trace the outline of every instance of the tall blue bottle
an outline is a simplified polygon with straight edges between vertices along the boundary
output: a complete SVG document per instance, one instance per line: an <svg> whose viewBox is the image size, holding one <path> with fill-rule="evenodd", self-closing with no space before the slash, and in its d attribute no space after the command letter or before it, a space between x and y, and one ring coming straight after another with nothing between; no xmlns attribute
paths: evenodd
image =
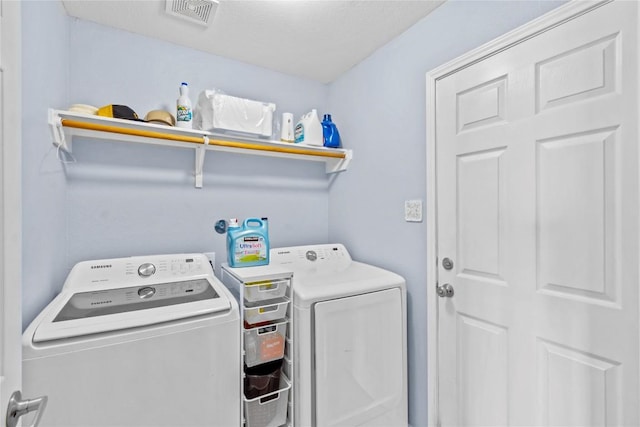
<svg viewBox="0 0 640 427"><path fill-rule="evenodd" d="M326 147L332 148L336 148L340 147L341 143L340 135L336 126L332 121L330 114L325 114L322 122L324 145Z"/></svg>

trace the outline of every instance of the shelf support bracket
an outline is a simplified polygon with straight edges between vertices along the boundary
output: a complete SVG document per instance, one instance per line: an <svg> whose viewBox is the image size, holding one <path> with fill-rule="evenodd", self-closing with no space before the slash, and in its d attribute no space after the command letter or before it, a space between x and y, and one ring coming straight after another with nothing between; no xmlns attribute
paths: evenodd
<svg viewBox="0 0 640 427"><path fill-rule="evenodd" d="M332 161L327 161L326 166L326 174L332 174L342 172L347 170L352 159L353 155L353 150L345 150L345 157L341 159L336 159Z"/></svg>
<svg viewBox="0 0 640 427"><path fill-rule="evenodd" d="M206 150L206 147L209 143L209 138L206 136L203 137L204 140L203 145L195 148L195 188L202 188L203 184L203 168Z"/></svg>
<svg viewBox="0 0 640 427"><path fill-rule="evenodd" d="M71 146L70 141L67 141L64 130L62 124L62 120L58 114L53 109L49 109L48 114L48 120L53 144L62 150L67 153L71 153Z"/></svg>

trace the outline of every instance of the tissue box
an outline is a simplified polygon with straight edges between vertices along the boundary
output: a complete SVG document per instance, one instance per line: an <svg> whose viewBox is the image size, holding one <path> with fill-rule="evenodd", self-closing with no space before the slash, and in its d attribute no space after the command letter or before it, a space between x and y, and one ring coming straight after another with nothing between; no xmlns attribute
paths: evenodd
<svg viewBox="0 0 640 427"><path fill-rule="evenodd" d="M207 131L226 130L239 132L268 137L273 134L273 114L277 108L275 104L235 97L221 93L216 90L205 90L200 93L194 120L195 128Z"/></svg>

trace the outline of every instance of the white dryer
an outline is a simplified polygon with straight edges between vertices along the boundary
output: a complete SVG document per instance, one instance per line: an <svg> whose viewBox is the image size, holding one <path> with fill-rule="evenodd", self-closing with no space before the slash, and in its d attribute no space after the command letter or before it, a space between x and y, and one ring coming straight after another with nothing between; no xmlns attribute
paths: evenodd
<svg viewBox="0 0 640 427"><path fill-rule="evenodd" d="M48 403L40 426L90 427L193 426L224 427L240 425L240 323L237 303L226 288L214 276L207 258L201 254L181 254L124 258L82 262L73 267L61 292L28 327L23 336L23 389L26 394L48 395Z"/></svg>
<svg viewBox="0 0 640 427"><path fill-rule="evenodd" d="M406 337L406 294L405 281L401 276L383 269L354 261L343 245L330 244L271 249L269 264L281 266L293 272L294 310L294 322L295 422L296 427L355 426L407 426L408 420Z"/></svg>

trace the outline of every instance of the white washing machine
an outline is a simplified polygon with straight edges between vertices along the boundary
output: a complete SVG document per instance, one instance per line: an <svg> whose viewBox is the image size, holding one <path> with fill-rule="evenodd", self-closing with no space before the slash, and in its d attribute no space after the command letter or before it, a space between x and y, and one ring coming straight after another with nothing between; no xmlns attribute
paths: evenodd
<svg viewBox="0 0 640 427"><path fill-rule="evenodd" d="M207 258L202 253L137 257L81 262L72 269L61 292L28 327L23 336L23 390L31 395L48 395L48 402L40 426L89 427L195 426L224 427L240 425L240 392L241 370L239 313L237 303L226 288L214 276Z"/></svg>
<svg viewBox="0 0 640 427"><path fill-rule="evenodd" d="M397 274L369 265L353 261L344 246L339 244L330 244L271 249L269 264L281 266L293 272L294 309L294 369L296 381L294 389L296 427L355 426L370 426L399 427L408 425L406 334L406 293L405 280Z"/></svg>

